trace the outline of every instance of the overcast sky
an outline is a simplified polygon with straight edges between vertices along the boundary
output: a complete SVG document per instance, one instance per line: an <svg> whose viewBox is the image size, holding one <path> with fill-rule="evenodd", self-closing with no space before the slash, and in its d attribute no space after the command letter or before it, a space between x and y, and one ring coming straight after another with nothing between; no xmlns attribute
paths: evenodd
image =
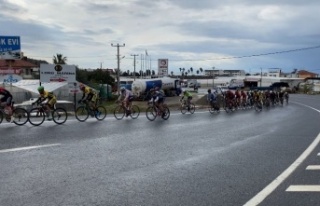
<svg viewBox="0 0 320 206"><path fill-rule="evenodd" d="M117 68L117 48L110 45L118 43L125 46L120 48L121 61L120 69L133 71L133 54L138 54L136 68L141 69L141 55L145 55L147 49L149 63L151 59L151 69L157 71L158 65L156 60L164 58L169 60L169 72L179 73L179 68L208 69L242 69L248 72L256 72L265 71L269 68L280 68L290 73L294 68L307 70L320 73L320 63L319 59L320 49L320 0L314 0L203 0L161 0L157 1L143 0L55 0L49 1L37 0L0 0L0 36L21 36L21 49L27 57L45 60L52 64L52 57L59 52L68 58L67 63L76 65L82 68L111 68Z"/></svg>

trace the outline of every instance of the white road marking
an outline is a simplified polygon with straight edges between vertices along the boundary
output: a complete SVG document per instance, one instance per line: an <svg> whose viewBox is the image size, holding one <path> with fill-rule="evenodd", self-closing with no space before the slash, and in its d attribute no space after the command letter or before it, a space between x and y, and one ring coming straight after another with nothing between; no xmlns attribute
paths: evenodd
<svg viewBox="0 0 320 206"><path fill-rule="evenodd" d="M16 148L8 149L0 150L0 153L4 153L13 152L25 150L36 149L40 148L49 147L59 146L62 144L49 144L47 145L32 146L26 147Z"/></svg>
<svg viewBox="0 0 320 206"><path fill-rule="evenodd" d="M320 185L292 185L288 187L286 191L289 192L320 192Z"/></svg>
<svg viewBox="0 0 320 206"><path fill-rule="evenodd" d="M316 147L319 144L320 140L320 132L317 137L315 139L303 153L281 174L274 180L261 191L247 202L243 205L246 206L255 206L259 204L268 196L285 180L291 175L294 171L310 154ZM314 108L307 105L295 102L294 103L307 107L316 111L320 113L320 110Z"/></svg>
<svg viewBox="0 0 320 206"><path fill-rule="evenodd" d="M310 165L305 169L308 170L320 170L320 165Z"/></svg>
<svg viewBox="0 0 320 206"><path fill-rule="evenodd" d="M320 153L318 153L317 156L320 156Z"/></svg>

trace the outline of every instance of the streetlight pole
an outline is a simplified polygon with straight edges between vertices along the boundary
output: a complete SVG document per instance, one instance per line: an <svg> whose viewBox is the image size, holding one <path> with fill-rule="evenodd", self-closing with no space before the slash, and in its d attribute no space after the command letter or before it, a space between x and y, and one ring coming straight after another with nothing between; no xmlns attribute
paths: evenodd
<svg viewBox="0 0 320 206"><path fill-rule="evenodd" d="M114 45L112 42L111 45L113 47L117 47L117 91L119 95L120 93L120 47L124 47L126 45L124 44L120 45L118 44Z"/></svg>
<svg viewBox="0 0 320 206"><path fill-rule="evenodd" d="M136 56L140 56L137 54L132 54L131 56L135 57L134 58L134 81L136 77Z"/></svg>

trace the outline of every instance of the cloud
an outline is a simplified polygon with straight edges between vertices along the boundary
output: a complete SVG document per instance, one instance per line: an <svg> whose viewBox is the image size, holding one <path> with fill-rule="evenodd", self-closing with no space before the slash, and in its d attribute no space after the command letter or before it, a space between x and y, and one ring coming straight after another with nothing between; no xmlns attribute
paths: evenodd
<svg viewBox="0 0 320 206"><path fill-rule="evenodd" d="M168 58L170 70L178 71L178 67L195 67L210 68L214 66L223 69L256 69L272 67L283 67L288 70L299 66L317 71L320 65L315 59L320 49L248 58L229 58L282 51L319 45L320 27L320 20L317 15L320 8L320 2L313 0L306 2L295 0L263 0L228 0L224 1L210 0L203 0L199 1L189 0L180 1L174 0L153 1L139 0L128 0L124 1L112 0L95 0L91 1L77 0L59 0L53 1L31 0L27 3L22 0L9 1L0 0L0 4L5 8L0 11L2 35L21 35L22 50L28 56L52 61L52 56L59 52L68 57L68 63L78 65L83 68L99 68L102 61L104 67L112 68L116 67L117 48L111 47L111 43L126 44L120 50L120 55L125 57L121 62L121 66L127 70L133 70L133 58L131 54L144 54L146 49L150 55L153 69L157 71L157 58ZM139 60L137 68L143 63Z"/></svg>

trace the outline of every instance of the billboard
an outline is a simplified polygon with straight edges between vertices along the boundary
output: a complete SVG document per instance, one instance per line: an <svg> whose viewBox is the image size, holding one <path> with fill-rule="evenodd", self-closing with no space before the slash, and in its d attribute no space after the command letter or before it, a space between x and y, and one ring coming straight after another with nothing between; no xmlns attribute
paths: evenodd
<svg viewBox="0 0 320 206"><path fill-rule="evenodd" d="M20 40L20 36L0 36L0 59L20 59L21 57L21 49Z"/></svg>
<svg viewBox="0 0 320 206"><path fill-rule="evenodd" d="M168 59L158 59L158 75L161 76L167 76L168 74Z"/></svg>
<svg viewBox="0 0 320 206"><path fill-rule="evenodd" d="M67 83L72 82L76 82L76 67L75 65L55 64L40 64L40 82L65 82Z"/></svg>

